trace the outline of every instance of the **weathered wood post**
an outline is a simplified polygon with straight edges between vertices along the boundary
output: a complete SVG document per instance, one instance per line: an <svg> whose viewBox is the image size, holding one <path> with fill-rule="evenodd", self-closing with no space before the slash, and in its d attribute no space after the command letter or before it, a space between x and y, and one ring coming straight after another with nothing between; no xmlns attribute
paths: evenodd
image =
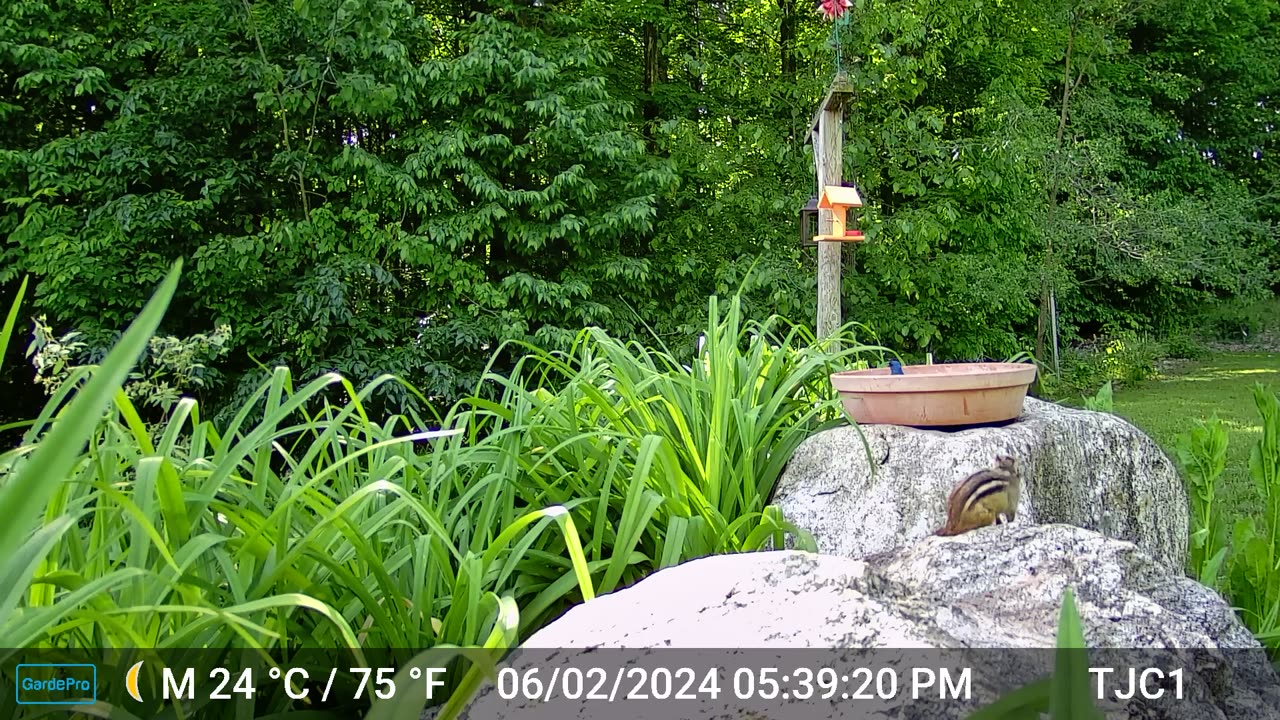
<svg viewBox="0 0 1280 720"><path fill-rule="evenodd" d="M820 197L825 186L842 184L843 166L843 120L845 104L852 95L852 86L844 73L838 73L813 117L811 124L811 136L815 162L817 192ZM817 308L816 331L820 340L833 334L843 325L841 301L842 242L819 242L817 250L818 261L817 280ZM832 210L823 208L819 213L818 228L819 235L830 235L832 231ZM839 342L835 340L830 349L839 350Z"/></svg>

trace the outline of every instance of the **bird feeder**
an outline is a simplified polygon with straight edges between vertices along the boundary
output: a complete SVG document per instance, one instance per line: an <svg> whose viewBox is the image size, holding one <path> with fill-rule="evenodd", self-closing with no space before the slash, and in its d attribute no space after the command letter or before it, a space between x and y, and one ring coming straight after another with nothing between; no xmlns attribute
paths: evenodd
<svg viewBox="0 0 1280 720"><path fill-rule="evenodd" d="M813 238L819 234L819 211L818 207L819 197L811 196L805 206L800 211L799 220L800 244L806 247L816 247L817 245Z"/></svg>
<svg viewBox="0 0 1280 720"><path fill-rule="evenodd" d="M821 209L830 209L832 216L832 225L831 234L813 236L813 242L862 242L865 238L863 232L849 225L853 224L848 216L849 208L862 208L862 201L856 189L848 186L825 186L817 207Z"/></svg>

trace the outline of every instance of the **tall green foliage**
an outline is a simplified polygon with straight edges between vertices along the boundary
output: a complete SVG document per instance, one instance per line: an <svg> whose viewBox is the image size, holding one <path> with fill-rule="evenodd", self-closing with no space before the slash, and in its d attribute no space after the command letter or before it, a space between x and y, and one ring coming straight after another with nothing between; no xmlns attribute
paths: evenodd
<svg viewBox="0 0 1280 720"><path fill-rule="evenodd" d="M1229 533L1220 512L1214 503L1218 481L1225 467L1228 437L1220 422L1215 418L1179 438L1178 456L1190 480L1192 518L1191 571L1202 583L1224 590L1248 627L1271 649L1280 648L1280 397L1271 389L1258 384L1253 389L1254 402L1260 417L1260 437L1250 450L1249 472L1255 483L1258 512L1237 520Z"/></svg>
<svg viewBox="0 0 1280 720"><path fill-rule="evenodd" d="M512 378L488 372L484 381L501 386L499 403L473 394L441 420L405 414L373 419L368 401L389 375L359 387L334 372L297 385L288 369L279 366L224 423L204 417L198 400L183 397L152 425L143 419L123 385L177 289L177 266L100 366L74 368L15 447L0 454L0 498L11 520L0 527L0 547L13 549L0 564L0 645L11 653L38 647L59 650L208 648L202 662L237 664L227 647L270 650L277 660L299 649L328 649L328 665L367 666L375 649L399 666L420 648L483 646L498 654L576 602L623 587L654 570L707 554L781 547L792 534L798 546L813 549L812 537L789 524L769 498L783 467L802 438L841 417L827 375L862 355L875 360L883 350L848 340L838 355L815 346L812 337L778 317L759 324L745 318L736 299L723 308L712 298L703 328L706 342L693 365L683 365L675 355L620 341L597 329L582 331L567 352L528 348ZM278 686L258 696L258 713L282 712L291 703ZM127 702L118 677L101 685L102 713ZM477 683L484 656L453 689L464 699Z"/></svg>
<svg viewBox="0 0 1280 720"><path fill-rule="evenodd" d="M1187 476L1192 519L1192 529L1188 562L1191 575L1209 587L1219 588L1221 570L1228 551L1228 536L1220 507L1216 502L1218 482L1226 466L1227 436L1221 420L1215 416L1178 438L1177 456Z"/></svg>
<svg viewBox="0 0 1280 720"><path fill-rule="evenodd" d="M1273 389L1256 384L1253 392L1256 406L1261 418L1261 437L1250 451L1249 468L1260 503L1260 518L1244 518L1236 525L1234 537L1238 555L1232 569L1232 577L1235 601L1245 608L1247 620L1259 635L1275 647L1280 645L1280 398Z"/></svg>

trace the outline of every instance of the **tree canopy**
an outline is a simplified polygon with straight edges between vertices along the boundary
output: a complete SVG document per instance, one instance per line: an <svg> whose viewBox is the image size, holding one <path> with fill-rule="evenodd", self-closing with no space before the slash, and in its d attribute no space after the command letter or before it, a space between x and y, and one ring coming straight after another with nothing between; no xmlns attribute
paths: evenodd
<svg viewBox="0 0 1280 720"><path fill-rule="evenodd" d="M178 256L189 268L164 332L183 339L230 326L230 337L195 389L216 405L258 382L265 367L284 362L304 375L336 369L356 379L396 372L442 403L473 391L487 362L510 363L519 346L494 354L507 340L560 348L583 326L600 325L618 336L691 347L707 295L745 286L748 312L813 322L816 255L797 241L796 214L815 189L808 129L812 112L835 72L831 22L800 0L532 0L11 0L0 18L0 287L35 278L37 311L55 332L78 331L88 358L108 347ZM866 243L847 251L844 318L866 324L887 344L948 359L1003 357L1031 348L1050 288L1068 339L1116 328L1161 329L1213 298L1273 292L1277 283L1276 108L1280 71L1280 2L1242 0L858 0L839 26L840 61L857 93L846 115L845 174L866 199Z"/></svg>

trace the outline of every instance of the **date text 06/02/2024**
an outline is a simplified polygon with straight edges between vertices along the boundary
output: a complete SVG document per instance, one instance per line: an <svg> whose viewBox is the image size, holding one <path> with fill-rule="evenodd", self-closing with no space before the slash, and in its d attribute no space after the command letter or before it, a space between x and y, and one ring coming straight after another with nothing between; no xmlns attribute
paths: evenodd
<svg viewBox="0 0 1280 720"><path fill-rule="evenodd" d="M972 693L972 672L968 669L926 668L918 667L906 672L891 668L874 669L862 667L841 670L832 667L814 668L740 667L731 671L723 668L645 668L559 667L548 670L534 667L520 670L507 667L498 672L496 692L504 700L520 699L550 701L556 698L608 702L643 700L682 700L717 699L724 691L739 699L889 700L905 697L968 700Z"/></svg>

